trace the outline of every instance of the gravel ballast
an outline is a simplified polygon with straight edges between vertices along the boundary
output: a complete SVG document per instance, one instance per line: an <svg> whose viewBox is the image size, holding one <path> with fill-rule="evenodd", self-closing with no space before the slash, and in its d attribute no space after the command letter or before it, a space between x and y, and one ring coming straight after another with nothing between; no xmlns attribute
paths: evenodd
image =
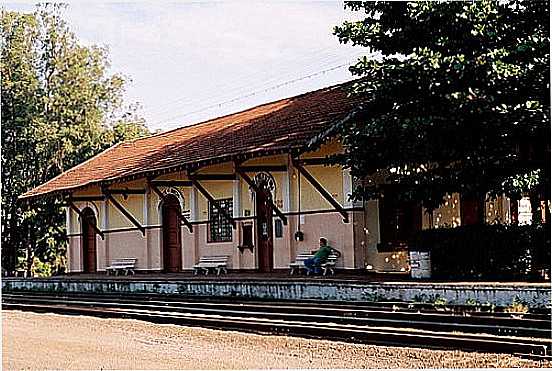
<svg viewBox="0 0 552 371"><path fill-rule="evenodd" d="M279 336L258 335L237 332L154 324L141 321L120 319L104 319L85 316L72 316L12 311L2 311L3 353L2 365L4 370L90 369L220 369L317 368L416 368L543 367L552 367L552 362L541 362L523 359L511 355L432 350L414 348L377 346Z"/></svg>

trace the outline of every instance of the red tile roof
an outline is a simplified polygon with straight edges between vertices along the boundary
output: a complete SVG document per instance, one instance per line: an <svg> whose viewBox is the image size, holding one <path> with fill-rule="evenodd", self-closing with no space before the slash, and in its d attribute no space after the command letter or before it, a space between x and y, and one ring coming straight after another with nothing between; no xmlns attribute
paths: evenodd
<svg viewBox="0 0 552 371"><path fill-rule="evenodd" d="M274 153L286 153L293 149L304 149L308 141L348 115L355 107L355 99L348 97L346 91L347 83L284 99L204 122L148 137L121 143L64 172L51 180L23 194L20 198L29 198L56 192L65 192L91 185L119 180L139 178L165 171L174 171L187 165L201 164L228 161L241 155L258 156Z"/></svg>

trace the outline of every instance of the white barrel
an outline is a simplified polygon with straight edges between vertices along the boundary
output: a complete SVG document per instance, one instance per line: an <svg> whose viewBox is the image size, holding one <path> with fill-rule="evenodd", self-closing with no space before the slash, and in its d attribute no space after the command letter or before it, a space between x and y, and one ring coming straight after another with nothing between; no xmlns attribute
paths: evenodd
<svg viewBox="0 0 552 371"><path fill-rule="evenodd" d="M410 250L409 255L411 277L416 279L427 278L431 278L431 261L429 252L411 251Z"/></svg>

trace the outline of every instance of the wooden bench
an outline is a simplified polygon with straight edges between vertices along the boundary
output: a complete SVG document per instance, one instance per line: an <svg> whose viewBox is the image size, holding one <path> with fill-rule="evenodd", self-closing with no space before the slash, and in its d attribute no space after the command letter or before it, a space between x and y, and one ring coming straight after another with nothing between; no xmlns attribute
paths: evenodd
<svg viewBox="0 0 552 371"><path fill-rule="evenodd" d="M304 261L313 257L315 255L308 253L301 253L296 256L295 261L291 262L290 265L290 275L293 275L296 270L300 275L302 269L303 270L308 271L304 264Z"/></svg>
<svg viewBox="0 0 552 371"><path fill-rule="evenodd" d="M323 274L325 277L329 271L332 275L335 275L335 269L336 263L339 257L340 256L334 253L331 253L328 257L328 258L325 262L321 264L321 268L323 269Z"/></svg>
<svg viewBox="0 0 552 371"><path fill-rule="evenodd" d="M203 271L205 275L208 275L211 269L216 271L217 276L223 272L227 275L227 267L229 256L203 256L196 265L193 266L194 271L194 275L196 275L201 271Z"/></svg>
<svg viewBox="0 0 552 371"><path fill-rule="evenodd" d="M110 275L112 271L116 275L123 271L126 275L131 274L135 274L135 267L137 258L119 258L112 260L110 266L106 267L106 271L107 275Z"/></svg>
<svg viewBox="0 0 552 371"><path fill-rule="evenodd" d="M293 275L296 270L301 274L301 270L305 270L306 274L310 276L310 272L304 264L304 261L313 257L314 254L305 253L301 253L296 256L295 261L290 263L290 275ZM324 277L330 272L333 276L335 273L335 268L337 260L339 257L336 253L331 253L326 261L320 264L320 268L322 268Z"/></svg>

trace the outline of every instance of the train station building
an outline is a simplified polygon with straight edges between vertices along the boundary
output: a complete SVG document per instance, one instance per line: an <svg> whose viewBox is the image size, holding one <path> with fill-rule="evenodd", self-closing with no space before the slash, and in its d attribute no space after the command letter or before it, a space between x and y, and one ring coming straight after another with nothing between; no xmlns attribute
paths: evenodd
<svg viewBox="0 0 552 371"><path fill-rule="evenodd" d="M244 111L144 138L120 143L21 196L25 199L53 195L63 197L67 203L66 219L69 242L67 256L69 273L103 272L113 259L135 257L137 270L144 272L189 272L202 256L228 256L230 271L261 273L287 269L298 253L316 250L321 236L342 253L336 269L355 271L368 269L375 272L404 273L409 272L408 253L403 242L417 230L438 226L454 227L469 222L474 214L473 208L456 194L450 195L444 205L430 214L420 206L399 205L381 200L353 201L350 197L356 182L347 169L331 163L330 157L342 151L338 128L346 122L355 118L356 100L348 96L346 83L255 107ZM485 214L489 220L509 221L511 204L504 198L485 204Z"/></svg>

